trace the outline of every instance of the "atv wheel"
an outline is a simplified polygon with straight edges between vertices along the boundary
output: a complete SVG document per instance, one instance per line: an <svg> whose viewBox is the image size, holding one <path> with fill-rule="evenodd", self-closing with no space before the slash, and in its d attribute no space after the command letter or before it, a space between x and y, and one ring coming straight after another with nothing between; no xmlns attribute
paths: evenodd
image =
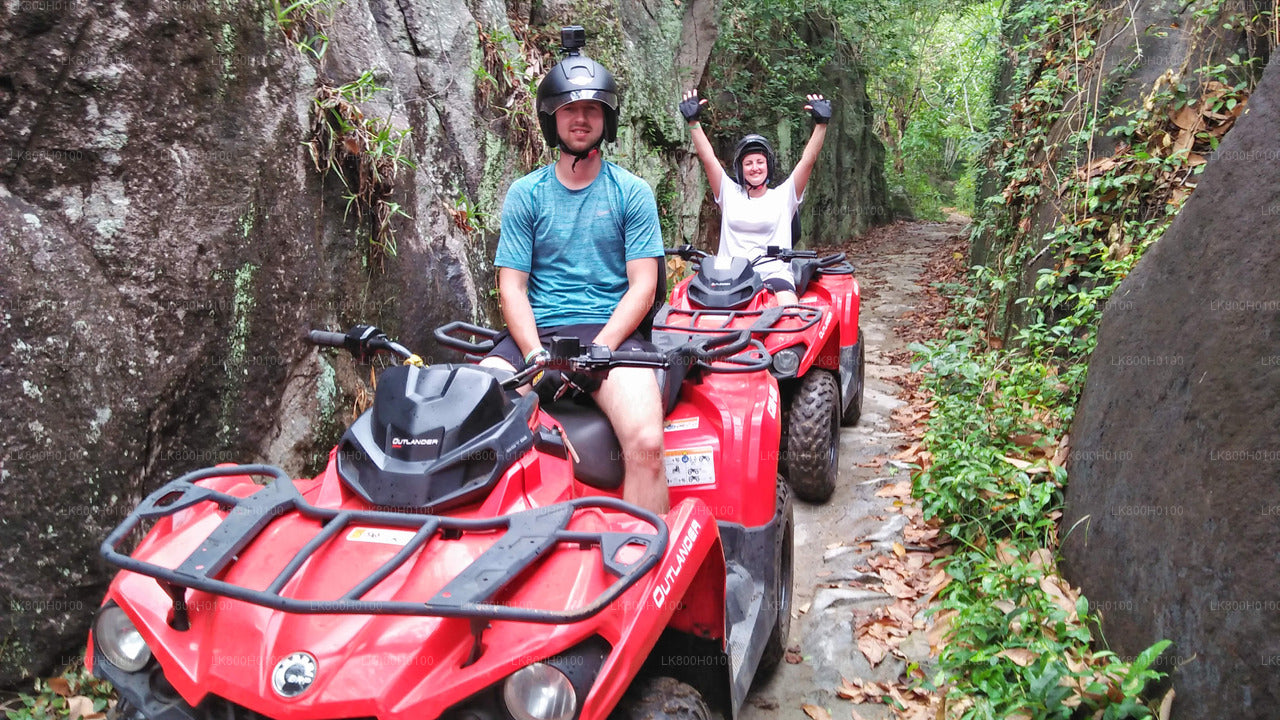
<svg viewBox="0 0 1280 720"><path fill-rule="evenodd" d="M856 369L856 379L853 387L854 395L841 417L841 425L847 427L855 425L860 418L864 392L865 364L865 347L861 330L859 330L858 339L859 352Z"/></svg>
<svg viewBox="0 0 1280 720"><path fill-rule="evenodd" d="M635 682L622 701L609 720L711 720L711 712L698 691L689 685L669 677L655 677Z"/></svg>
<svg viewBox="0 0 1280 720"><path fill-rule="evenodd" d="M777 504L775 512L775 522L779 528L775 545L775 587L772 596L776 610L776 619L770 635L766 642L756 673L756 681L764 680L771 676L785 655L791 620L791 608L794 571L793 566L793 511L790 488L780 475L777 481Z"/></svg>
<svg viewBox="0 0 1280 720"><path fill-rule="evenodd" d="M822 503L829 499L834 491L838 468L839 412L838 406L839 388L834 373L814 367L803 379L792 401L788 428L787 451L788 479L797 497L809 502Z"/></svg>

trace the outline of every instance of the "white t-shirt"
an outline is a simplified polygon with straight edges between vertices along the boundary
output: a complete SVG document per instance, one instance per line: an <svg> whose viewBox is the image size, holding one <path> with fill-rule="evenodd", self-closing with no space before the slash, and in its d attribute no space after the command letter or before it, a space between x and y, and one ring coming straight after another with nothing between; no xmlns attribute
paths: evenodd
<svg viewBox="0 0 1280 720"><path fill-rule="evenodd" d="M766 248L772 245L792 249L792 217L804 198L796 196L794 181L790 176L776 188L767 189L762 197L750 198L745 188L737 183L722 169L720 185L720 196L715 199L721 210L722 218L718 257L744 257L752 260L766 253ZM756 271L765 279L776 277L792 279L789 264L776 259L756 266Z"/></svg>

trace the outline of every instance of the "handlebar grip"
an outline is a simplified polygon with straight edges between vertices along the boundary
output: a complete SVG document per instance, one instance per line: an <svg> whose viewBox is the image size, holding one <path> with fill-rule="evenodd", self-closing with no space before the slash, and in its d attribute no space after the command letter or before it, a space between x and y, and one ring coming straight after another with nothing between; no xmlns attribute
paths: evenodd
<svg viewBox="0 0 1280 720"><path fill-rule="evenodd" d="M666 354L660 352L642 351L614 351L610 353L610 363L626 363L630 362L651 364L660 363L664 363L668 360Z"/></svg>
<svg viewBox="0 0 1280 720"><path fill-rule="evenodd" d="M312 329L308 334L308 338L312 344L320 346L337 347L345 347L346 336L345 334Z"/></svg>
<svg viewBox="0 0 1280 720"><path fill-rule="evenodd" d="M710 254L688 244L664 249L664 254L668 256L677 256L687 260L710 257Z"/></svg>
<svg viewBox="0 0 1280 720"><path fill-rule="evenodd" d="M728 333L711 338L703 343L703 347L698 353L701 359L711 359L730 356L737 353L746 348L750 341L750 335L745 331L740 331L736 333Z"/></svg>

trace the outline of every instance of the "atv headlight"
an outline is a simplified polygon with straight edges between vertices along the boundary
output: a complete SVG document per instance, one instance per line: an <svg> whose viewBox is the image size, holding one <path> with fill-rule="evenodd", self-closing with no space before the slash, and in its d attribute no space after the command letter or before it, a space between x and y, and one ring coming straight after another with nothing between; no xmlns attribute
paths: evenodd
<svg viewBox="0 0 1280 720"><path fill-rule="evenodd" d="M517 720L569 720L574 717L577 709L576 692L568 677L558 669L547 664L538 662L524 667L507 678L503 687L503 699L508 711Z"/></svg>
<svg viewBox="0 0 1280 720"><path fill-rule="evenodd" d="M137 672L147 664L151 657L151 652L136 627L121 608L113 604L104 608L99 614L94 626L94 642L107 660L117 667L127 672Z"/></svg>
<svg viewBox="0 0 1280 720"><path fill-rule="evenodd" d="M779 351L773 355L773 367L777 374L783 376L793 376L797 371L800 364L800 355L793 348L788 348Z"/></svg>

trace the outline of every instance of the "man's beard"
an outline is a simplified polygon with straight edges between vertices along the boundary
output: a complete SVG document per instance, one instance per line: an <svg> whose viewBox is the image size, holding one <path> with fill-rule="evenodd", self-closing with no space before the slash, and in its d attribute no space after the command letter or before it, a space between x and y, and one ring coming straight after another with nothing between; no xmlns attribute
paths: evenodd
<svg viewBox="0 0 1280 720"><path fill-rule="evenodd" d="M584 153L589 150L598 145L603 134L603 130L602 132L588 137L580 143L577 143L575 139L571 137L565 137L561 138L562 144L572 153Z"/></svg>

